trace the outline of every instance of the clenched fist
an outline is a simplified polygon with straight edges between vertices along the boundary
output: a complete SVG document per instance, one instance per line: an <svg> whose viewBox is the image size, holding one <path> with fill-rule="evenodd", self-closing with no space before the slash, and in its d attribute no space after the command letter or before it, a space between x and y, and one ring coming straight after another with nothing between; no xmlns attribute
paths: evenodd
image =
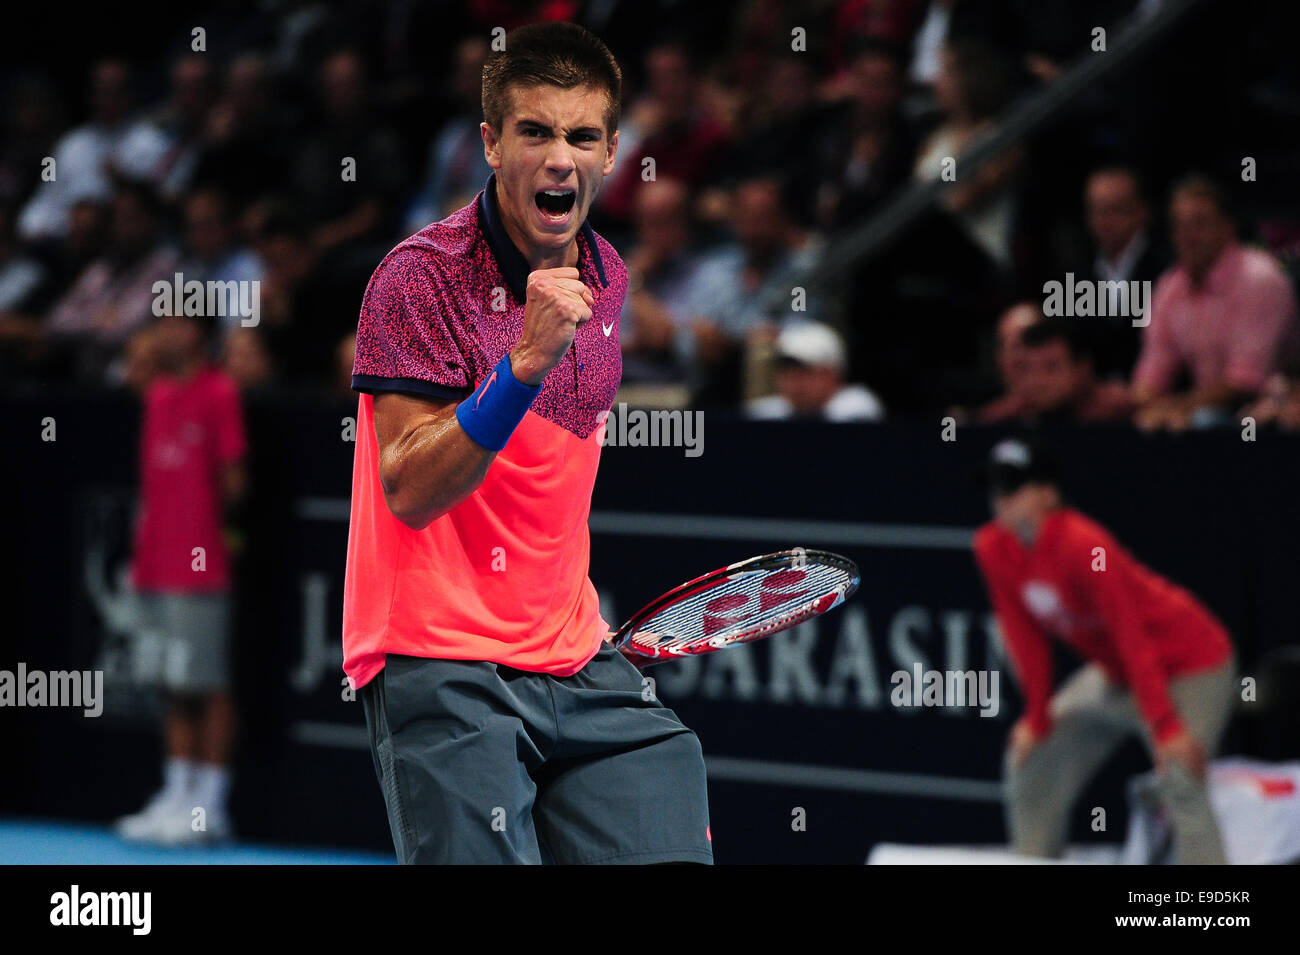
<svg viewBox="0 0 1300 955"><path fill-rule="evenodd" d="M516 380L531 386L539 385L552 368L559 363L570 346L578 327L591 318L595 299L589 288L579 280L579 271L573 266L532 271L527 280L524 331L519 341L511 352L511 368Z"/></svg>

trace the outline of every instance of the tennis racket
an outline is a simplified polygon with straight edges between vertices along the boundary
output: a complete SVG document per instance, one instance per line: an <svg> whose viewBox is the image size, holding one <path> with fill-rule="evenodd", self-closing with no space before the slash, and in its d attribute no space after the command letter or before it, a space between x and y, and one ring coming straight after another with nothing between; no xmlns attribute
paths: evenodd
<svg viewBox="0 0 1300 955"><path fill-rule="evenodd" d="M795 548L744 560L696 578L670 590L641 609L620 628L610 642L639 668L681 657L709 653L734 645L752 642L784 631L833 609L856 593L860 580L859 568L851 560L831 552Z"/></svg>

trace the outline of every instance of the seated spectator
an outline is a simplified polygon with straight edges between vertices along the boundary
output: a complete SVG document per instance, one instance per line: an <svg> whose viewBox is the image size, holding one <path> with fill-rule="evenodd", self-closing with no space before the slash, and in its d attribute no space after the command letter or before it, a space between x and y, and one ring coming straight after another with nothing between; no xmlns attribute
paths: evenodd
<svg viewBox="0 0 1300 955"><path fill-rule="evenodd" d="M689 195L683 182L662 178L643 185L637 192L635 208L636 244L625 260L629 274L629 288L620 321L620 332L624 357L624 383L685 383L686 369L677 346L678 337L690 337L690 295L696 260L692 249Z"/></svg>
<svg viewBox="0 0 1300 955"><path fill-rule="evenodd" d="M490 48L484 36L475 35L464 39L457 45L456 62L452 84L456 114L440 130L430 147L424 185L406 213L405 229L413 233L445 217L470 202L483 187L492 170L486 161L479 125L482 119L481 94L482 72Z"/></svg>
<svg viewBox="0 0 1300 955"><path fill-rule="evenodd" d="M805 232L793 218L781 177L769 175L745 180L736 188L731 224L735 241L701 259L690 290L691 334L678 339L691 370L694 399L697 403L735 405L740 395L740 356L745 337L767 323L775 323L791 315L792 289L814 265L822 243ZM821 318L822 303L809 296L803 318Z"/></svg>
<svg viewBox="0 0 1300 955"><path fill-rule="evenodd" d="M53 152L55 177L42 181L20 215L17 229L24 241L33 242L60 238L68 233L70 211L77 202L88 198L106 200L112 191L111 174L120 173L134 179L149 179L166 145L150 124L132 118L132 79L130 67L120 60L106 60L92 66L90 96L91 120L71 130L58 141Z"/></svg>
<svg viewBox="0 0 1300 955"><path fill-rule="evenodd" d="M364 243L378 243L389 249L388 232L394 225L398 197L406 181L401 144L393 132L378 121L370 97L365 65L357 51L343 50L326 57L318 72L319 96L323 110L323 124L309 135L296 159L294 176L295 198L311 225L311 245L318 255L334 254L336 259ZM355 181L343 180L341 160L348 156L356 161Z"/></svg>
<svg viewBox="0 0 1300 955"><path fill-rule="evenodd" d="M1285 368L1296 347L1296 300L1288 277L1271 255L1239 243L1224 195L1217 185L1199 176L1182 180L1173 190L1170 208L1171 234L1178 262L1162 277L1156 289L1133 382L1139 409L1136 420L1142 429L1180 429L1226 415L1257 394L1271 374ZM1180 374L1190 377L1189 389L1177 391Z"/></svg>
<svg viewBox="0 0 1300 955"><path fill-rule="evenodd" d="M759 419L782 419L796 417L821 417L831 421L878 421L884 417L884 408L875 394L860 384L845 384L846 356L843 342L835 330L820 322L792 320L783 327L776 340L776 394L751 400L745 405L748 416Z"/></svg>
<svg viewBox="0 0 1300 955"><path fill-rule="evenodd" d="M171 87L167 102L148 119L165 146L150 174L161 195L171 204L179 199L188 187L204 148L209 114L216 99L216 84L209 54L187 52L172 63L170 74Z"/></svg>
<svg viewBox="0 0 1300 955"><path fill-rule="evenodd" d="M701 107L699 72L687 47L671 41L651 46L646 52L647 91L627 108L621 124L619 162L599 193L596 206L600 216L619 226L631 222L635 191L642 185L643 159L654 158L656 177L669 177L683 182L694 192L716 171L728 147L728 134L719 121Z"/></svg>
<svg viewBox="0 0 1300 955"><path fill-rule="evenodd" d="M152 286L161 279L172 283L178 258L175 248L165 241L162 226L162 211L156 196L148 186L122 181L113 195L109 245L103 254L82 273L68 293L54 305L41 328L46 338L57 346L78 351L75 371L83 377L100 378L107 372L111 381L121 379L107 366L132 332L155 317L154 304L157 294Z"/></svg>
<svg viewBox="0 0 1300 955"><path fill-rule="evenodd" d="M818 164L821 157L814 145L824 140L831 129L841 126L834 108L818 99L814 65L808 53L790 50L788 44L780 44L766 57L762 80L749 90L732 143L723 161L729 177L741 180L769 169L780 168L792 190L792 200L798 209L812 210L816 202L819 176Z"/></svg>
<svg viewBox="0 0 1300 955"><path fill-rule="evenodd" d="M1100 282L1120 283L1150 281L1153 287L1168 263L1168 254L1149 232L1149 210L1138 175L1133 169L1123 166L1105 166L1094 171L1087 179L1084 198L1087 228L1096 254L1091 269L1091 279ZM1140 328L1133 325L1131 317L1102 318L1089 325L1098 374L1105 377L1115 374L1128 378L1132 373L1140 344ZM1117 315L1119 302L1111 302L1107 309L1108 315Z"/></svg>
<svg viewBox="0 0 1300 955"><path fill-rule="evenodd" d="M981 136L987 134L1014 93L1014 75L1008 63L992 48L977 40L965 39L945 44L934 92L943 117L939 125L925 140L914 163L913 178L922 182L942 180L948 161L957 160ZM1019 147L1010 149L969 175L957 167L956 177L943 192L943 204L994 264L1006 270L1012 266L1012 234L1015 212L1013 180L1023 158Z"/></svg>
<svg viewBox="0 0 1300 955"><path fill-rule="evenodd" d="M285 106L265 57L255 52L237 55L225 68L220 96L205 117L203 129L189 178L193 185L215 185L230 198L233 207L241 210L262 196L286 188L288 180L296 171L291 161L293 148L302 140L294 125L295 112ZM336 182L340 174L340 157L335 157L333 171Z"/></svg>
<svg viewBox="0 0 1300 955"><path fill-rule="evenodd" d="M816 203L818 225L834 231L862 220L894 189L907 182L916 146L899 109L903 90L901 61L896 51L879 43L863 44L853 57L843 84L849 95L841 106L842 114L817 148L821 184Z"/></svg>
<svg viewBox="0 0 1300 955"><path fill-rule="evenodd" d="M1084 327L1079 324L1090 319L1048 318L1030 325L1022 332L1021 339L1026 358L1023 388L1024 406L1022 417L1064 420L1082 423L1129 421L1134 408L1129 389L1122 382L1098 380L1092 355L1087 348Z"/></svg>
<svg viewBox="0 0 1300 955"><path fill-rule="evenodd" d="M1028 358L1022 337L1026 330L1042 319L1039 306L1032 303L1020 303L1006 310L999 318L996 326L995 353L994 359L1003 390L1003 394L975 410L972 419L979 424L993 424L1019 419L1028 412L1029 402L1026 390ZM951 409L950 414L962 421L970 417L963 409Z"/></svg>
<svg viewBox="0 0 1300 955"><path fill-rule="evenodd" d="M255 252L237 243L227 197L214 187L206 187L190 195L183 204L184 232L183 256L177 268L186 281L233 283L260 282L264 276L264 267ZM225 316L211 316L219 320L222 335L242 324L244 316L239 313L240 295L237 285L228 287L236 290L228 300Z"/></svg>
<svg viewBox="0 0 1300 955"><path fill-rule="evenodd" d="M259 327L276 369L288 382L332 389L335 378L335 348L342 335L356 330L356 304L364 291L364 279L359 289L351 285L351 276L342 269L326 269L311 253L307 229L285 203L270 201L261 211L262 217L255 240L256 251L265 268L260 294L261 320Z"/></svg>
<svg viewBox="0 0 1300 955"><path fill-rule="evenodd" d="M47 279L47 270L40 261L25 253L15 234L15 211L7 205L0 205L0 324L8 316L15 313L26 313Z"/></svg>
<svg viewBox="0 0 1300 955"><path fill-rule="evenodd" d="M15 216L13 208L0 203L0 372L7 377L29 364L31 345L40 325L31 316L44 288L49 285L49 270L37 259L24 252L14 232Z"/></svg>

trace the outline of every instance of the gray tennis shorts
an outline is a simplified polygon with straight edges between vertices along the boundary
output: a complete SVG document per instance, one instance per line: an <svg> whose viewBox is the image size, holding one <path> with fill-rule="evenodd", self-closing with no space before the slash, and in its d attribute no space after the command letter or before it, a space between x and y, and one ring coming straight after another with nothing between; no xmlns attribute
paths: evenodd
<svg viewBox="0 0 1300 955"><path fill-rule="evenodd" d="M697 736L657 700L634 666L606 644L582 670L566 679L491 663L387 655L385 668L361 690L375 769L384 795L398 861L405 864L557 863L564 864L712 863L704 762Z"/></svg>
<svg viewBox="0 0 1300 955"><path fill-rule="evenodd" d="M143 633L151 638L158 649L149 677L170 692L187 695L197 695L225 690L229 687L229 636L230 597L224 593L141 593L139 597L143 620Z"/></svg>

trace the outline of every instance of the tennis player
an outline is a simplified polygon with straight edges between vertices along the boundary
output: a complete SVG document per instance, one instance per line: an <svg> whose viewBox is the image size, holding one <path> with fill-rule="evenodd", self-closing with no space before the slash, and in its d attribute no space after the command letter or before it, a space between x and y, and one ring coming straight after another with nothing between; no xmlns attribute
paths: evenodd
<svg viewBox="0 0 1300 955"><path fill-rule="evenodd" d="M628 282L619 254L585 221L594 197L616 161L621 69L600 39L573 23L548 23L518 28L483 68L481 135L492 174L474 202L400 243L378 266L365 293L358 328L353 387L360 392L344 602L344 670L363 701L373 757L400 863L712 863L705 773L699 740L645 687L638 669L612 647L589 574L588 514L607 415L622 377L618 322Z"/></svg>
<svg viewBox="0 0 1300 955"><path fill-rule="evenodd" d="M1005 761L1008 825L1016 852L1053 858L1061 853L1075 801L1092 776L1127 736L1139 732L1153 755L1158 775L1158 795L1173 827L1177 862L1222 864L1226 860L1204 780L1209 756L1213 755L1231 713L1236 677L1234 653L1226 629L1189 593L1139 563L1103 527L1062 503L1053 464L1031 443L1007 439L994 447L989 465L994 520L976 532L974 550L1026 702L1026 712L1012 729ZM1062 640L1087 660L1054 694L1049 634Z"/></svg>

